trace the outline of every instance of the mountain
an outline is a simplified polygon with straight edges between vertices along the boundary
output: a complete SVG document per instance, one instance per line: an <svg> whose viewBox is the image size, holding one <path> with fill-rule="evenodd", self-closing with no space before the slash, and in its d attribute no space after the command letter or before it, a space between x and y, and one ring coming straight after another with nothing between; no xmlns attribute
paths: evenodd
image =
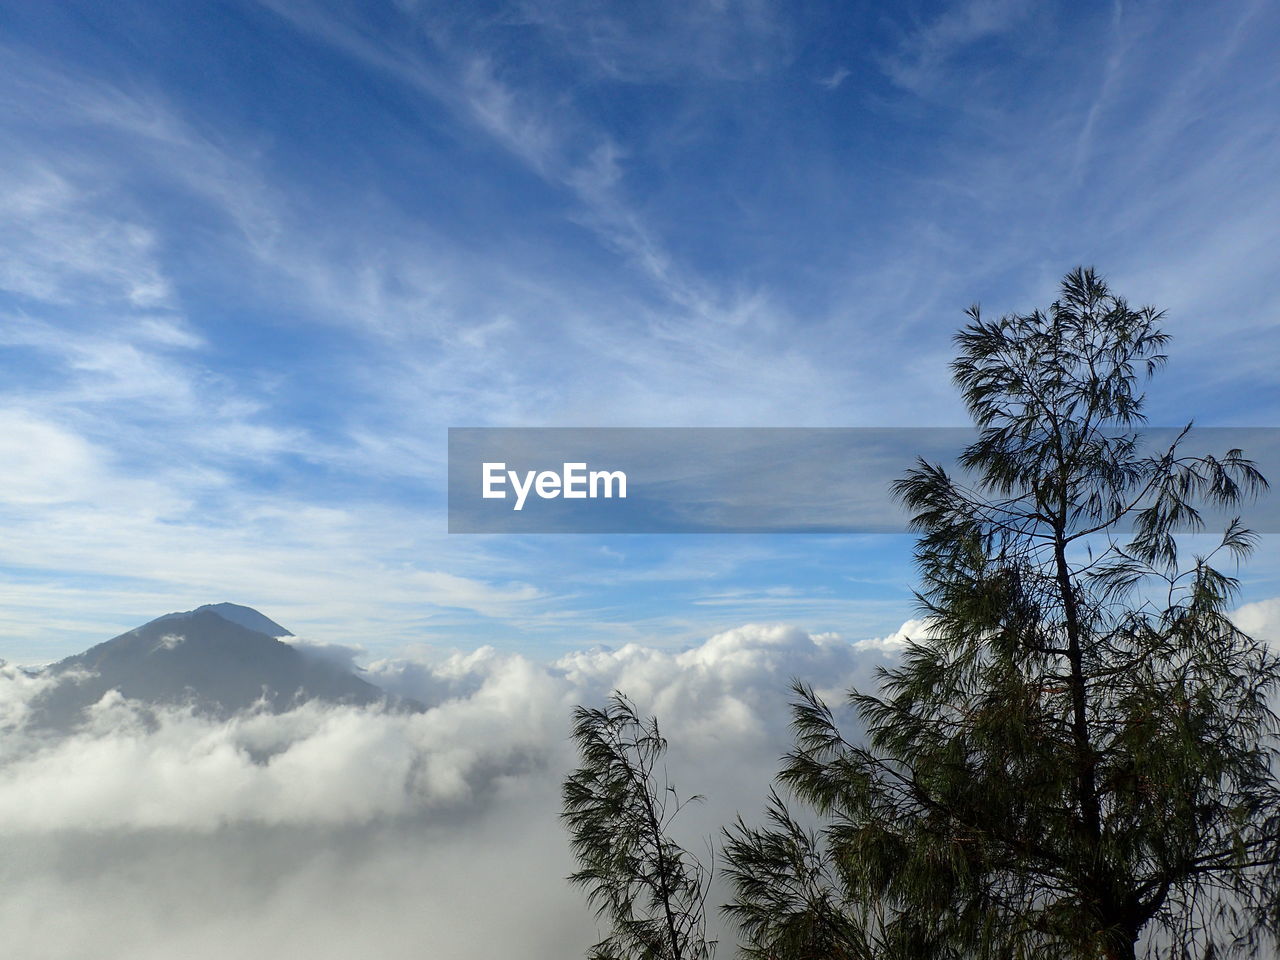
<svg viewBox="0 0 1280 960"><path fill-rule="evenodd" d="M231 603L224 602L215 604L206 604L188 612L168 614L152 622L157 622L174 618L185 618L197 613L212 611L226 620L256 632L275 638L294 636L291 632L252 608Z"/></svg>
<svg viewBox="0 0 1280 960"><path fill-rule="evenodd" d="M277 638L293 634L252 608L227 603L205 605L188 612L167 614L46 669L62 680L34 703L33 720L44 727L70 728L82 720L85 709L113 689L148 706L190 705L203 714L223 718L260 703L272 712L281 712L306 700L361 705L385 704L394 709L422 709L416 703L391 696L342 665L306 652Z"/></svg>

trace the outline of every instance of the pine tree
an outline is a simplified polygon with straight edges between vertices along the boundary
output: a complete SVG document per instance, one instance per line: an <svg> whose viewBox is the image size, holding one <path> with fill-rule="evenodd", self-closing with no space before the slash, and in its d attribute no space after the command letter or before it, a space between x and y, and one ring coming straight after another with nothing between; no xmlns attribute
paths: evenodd
<svg viewBox="0 0 1280 960"><path fill-rule="evenodd" d="M691 798L681 801L658 767L667 748L655 718L641 718L631 700L616 692L604 709L575 708L573 733L583 764L563 782L563 819L571 834L571 846L581 868L568 879L586 889L599 917L610 923L610 933L589 952L589 960L710 960L715 946L705 933L705 904L711 873L668 835L672 821Z"/></svg>
<svg viewBox="0 0 1280 960"><path fill-rule="evenodd" d="M1257 539L1235 520L1204 554L1186 557L1184 533L1202 530L1205 505L1230 510L1267 484L1239 449L1218 457L1184 453L1189 427L1167 449L1144 451L1142 383L1166 362L1160 312L1132 308L1088 268L1066 276L1051 309L986 321L975 306L958 336L954 376L979 432L953 472L922 461L895 486L918 531L919 604L930 630L907 644L898 664L882 670L877 693L851 691L848 702L866 732L846 739L830 709L804 684L794 686L795 745L778 777L782 786L819 818L820 829L805 829L776 796L763 828L739 823L727 833L725 854L746 955L774 960L817 958L1128 960L1144 949L1178 959L1259 952L1280 930L1280 792L1276 718L1269 704L1280 681L1280 662L1264 645L1240 632L1227 616L1238 583L1220 567L1248 556Z"/></svg>

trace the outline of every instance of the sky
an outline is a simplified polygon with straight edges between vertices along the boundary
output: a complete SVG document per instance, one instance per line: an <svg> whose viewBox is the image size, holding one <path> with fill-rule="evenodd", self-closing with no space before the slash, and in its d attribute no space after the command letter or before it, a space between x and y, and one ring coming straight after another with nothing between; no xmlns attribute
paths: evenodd
<svg viewBox="0 0 1280 960"><path fill-rule="evenodd" d="M596 645L678 651L753 621L857 640L891 635L912 615L910 538L889 536L448 536L445 521L446 430L452 426L961 426L968 420L948 377L952 338L972 302L992 314L1047 305L1066 270L1091 263L1128 299L1166 309L1171 363L1150 389L1152 423L1272 427L1279 412L1276 250L1280 248L1280 5L1265 3L1031 4L1001 0L891 5L764 2L536 3L120 2L0 5L0 657L21 664L59 659L166 612L224 600L251 605L308 639L358 645L365 659L486 647L546 663ZM1266 605L1280 593L1280 552L1270 537L1244 576L1243 602Z"/></svg>

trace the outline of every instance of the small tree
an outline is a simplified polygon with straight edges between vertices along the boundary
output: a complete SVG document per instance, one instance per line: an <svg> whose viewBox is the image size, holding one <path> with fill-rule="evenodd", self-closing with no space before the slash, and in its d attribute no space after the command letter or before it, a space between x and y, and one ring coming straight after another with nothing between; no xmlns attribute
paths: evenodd
<svg viewBox="0 0 1280 960"><path fill-rule="evenodd" d="M1254 954L1280 927L1280 786L1277 782L1277 722L1268 702L1280 682L1278 658L1233 626L1227 615L1237 582L1214 566L1216 556L1244 558L1255 538L1233 520L1213 550L1184 562L1177 535L1203 527L1198 503L1231 508L1266 484L1238 449L1220 457L1184 455L1185 430L1169 448L1145 454L1140 447L1143 398L1136 385L1165 363L1159 313L1130 307L1088 269L1067 275L1051 310L987 321L972 307L952 370L980 434L961 456L962 478L922 461L895 486L920 534L916 557L923 582L916 597L931 629L906 646L899 665L882 670L879 695L852 691L849 702L865 726L865 743L844 738L831 711L805 685L795 685L795 747L785 760L780 782L825 820L820 832L806 832L776 799L768 826L732 828L725 848L747 955L765 958L1065 958L1130 960L1143 941L1174 957L1214 957L1232 948Z"/></svg>
<svg viewBox="0 0 1280 960"><path fill-rule="evenodd" d="M604 709L575 708L573 733L583 764L563 782L563 818L570 832L572 848L582 868L570 876L570 882L586 888L599 917L609 919L611 934L591 949L590 960L709 960L715 947L705 936L705 902L711 872L670 838L667 829L684 804L657 768L667 746L655 718L641 719L632 701L616 692Z"/></svg>

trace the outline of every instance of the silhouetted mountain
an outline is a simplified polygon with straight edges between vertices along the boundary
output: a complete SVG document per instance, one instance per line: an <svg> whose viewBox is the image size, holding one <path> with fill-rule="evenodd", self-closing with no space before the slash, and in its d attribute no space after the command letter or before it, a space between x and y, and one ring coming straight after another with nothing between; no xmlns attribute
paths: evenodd
<svg viewBox="0 0 1280 960"><path fill-rule="evenodd" d="M85 709L113 689L148 706L191 705L199 712L221 718L259 704L277 713L310 699L357 705L387 704L394 709L421 709L421 705L391 696L340 665L307 653L276 638L293 634L252 608L227 603L203 606L189 612L169 614L48 667L49 672L64 679L35 703L34 722L63 729L79 723Z"/></svg>

